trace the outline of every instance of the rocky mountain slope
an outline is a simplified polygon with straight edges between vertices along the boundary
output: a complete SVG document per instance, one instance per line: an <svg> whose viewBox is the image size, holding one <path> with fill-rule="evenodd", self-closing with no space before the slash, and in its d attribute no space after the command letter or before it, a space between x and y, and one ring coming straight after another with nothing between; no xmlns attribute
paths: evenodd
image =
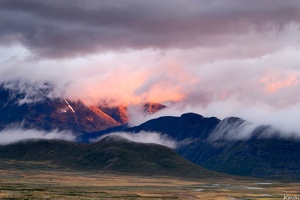
<svg viewBox="0 0 300 200"><path fill-rule="evenodd" d="M26 129L34 129L50 131L55 129L62 130L70 130L78 134L95 132L122 125L127 125L129 117L126 106L102 106L100 105L90 106L81 101L73 101L61 98L48 98L47 95L41 92L42 100L29 102L24 102L24 98L25 94L8 89L7 89L0 85L0 130L8 126L19 126ZM165 107L159 104L155 104L154 108L145 112L153 113ZM153 104L144 104L148 106Z"/></svg>

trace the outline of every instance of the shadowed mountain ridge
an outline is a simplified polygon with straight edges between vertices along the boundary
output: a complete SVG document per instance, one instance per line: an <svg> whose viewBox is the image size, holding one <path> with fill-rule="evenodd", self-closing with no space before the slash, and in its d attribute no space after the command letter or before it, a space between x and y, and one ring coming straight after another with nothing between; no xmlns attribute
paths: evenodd
<svg viewBox="0 0 300 200"><path fill-rule="evenodd" d="M93 170L100 171L105 170L109 171L133 174L142 175L155 175L181 177L198 178L210 178L217 175L221 177L226 175L214 173L186 160L180 156L171 149L160 145L154 144L136 143L119 136L108 136L98 142L91 144L84 144L55 140L46 140L24 141L4 146L0 146L0 160L29 161L46 161L58 166L78 170Z"/></svg>

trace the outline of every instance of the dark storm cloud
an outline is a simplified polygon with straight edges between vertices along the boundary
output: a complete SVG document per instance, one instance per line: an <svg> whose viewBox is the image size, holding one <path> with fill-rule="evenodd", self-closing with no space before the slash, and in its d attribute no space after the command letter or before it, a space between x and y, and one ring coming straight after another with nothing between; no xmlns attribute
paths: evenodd
<svg viewBox="0 0 300 200"><path fill-rule="evenodd" d="M9 0L0 0L0 44L5 45L16 43L20 43L28 48L36 55L47 57L68 57L110 50L142 49L149 48L159 49L178 48L189 48L203 46L217 46L232 43L242 43L247 41L239 37L252 31L262 33L267 30L272 29L279 31L292 22L299 23L300 19L300 2L296 0L251 0L247 1L233 0L202 1L186 0L171 0L149 1L127 0L104 0L100 1L92 0L79 1L73 0L58 1L54 0L46 0L42 1L34 0L13 1Z"/></svg>

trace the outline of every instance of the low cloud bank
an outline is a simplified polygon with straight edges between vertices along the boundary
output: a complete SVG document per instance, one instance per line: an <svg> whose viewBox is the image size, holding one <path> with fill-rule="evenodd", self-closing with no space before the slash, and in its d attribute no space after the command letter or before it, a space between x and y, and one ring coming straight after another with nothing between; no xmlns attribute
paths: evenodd
<svg viewBox="0 0 300 200"><path fill-rule="evenodd" d="M226 118L219 123L215 129L211 134L208 139L211 141L228 140L246 140L250 138L255 127L254 125L246 121L242 120L238 118Z"/></svg>
<svg viewBox="0 0 300 200"><path fill-rule="evenodd" d="M152 132L148 132L142 131L138 133L124 132L116 132L104 135L94 139L91 139L90 142L95 142L99 141L107 136L120 136L134 142L143 143L153 143L169 147L170 148L175 149L177 146L177 142L166 135L160 134L162 133Z"/></svg>
<svg viewBox="0 0 300 200"><path fill-rule="evenodd" d="M20 128L6 128L0 132L0 145L5 145L21 141L21 140L38 139L47 139L51 140L52 139L56 139L70 141L75 141L76 138L71 131L60 131L56 130L49 132L32 129L27 130Z"/></svg>
<svg viewBox="0 0 300 200"><path fill-rule="evenodd" d="M211 134L208 139L210 142L221 141L232 141L247 140L252 138L265 139L274 137L284 139L290 139L299 140L300 136L299 132L286 131L271 125L260 125L256 123L251 123L247 121L243 120L239 118L231 117L232 118L227 118L223 120L219 123L215 129Z"/></svg>

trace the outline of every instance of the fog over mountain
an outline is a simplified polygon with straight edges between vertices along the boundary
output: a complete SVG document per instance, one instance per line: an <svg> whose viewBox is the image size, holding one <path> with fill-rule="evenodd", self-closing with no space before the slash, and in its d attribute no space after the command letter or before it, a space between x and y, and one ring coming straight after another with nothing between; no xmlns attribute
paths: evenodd
<svg viewBox="0 0 300 200"><path fill-rule="evenodd" d="M0 83L6 87L25 94L19 104L43 100L43 96L38 91L50 87L49 98L65 98L73 100L81 100L88 105L96 105L100 102L114 106L124 105L128 106L148 102L162 103L169 107L153 116L176 115L191 111L208 116L215 116L223 119L230 116L237 116L256 124L270 124L285 132L293 133L300 131L300 126L298 122L300 110L300 61L299 53L300 2L296 0L252 0L248 1L232 0L213 1L177 0L164 0L157 2L130 0L77 1L69 0L64 1L50 0L41 1L35 0L16 1L0 0ZM136 125L149 119L135 115L135 111L131 109L130 123Z"/></svg>
<svg viewBox="0 0 300 200"><path fill-rule="evenodd" d="M59 131L55 130L50 132L31 129L13 128L7 128L5 129L0 131L0 145L5 145L18 142L21 141L27 140L42 139L49 139L47 140L56 139L70 141L75 141L76 137L75 136L72 132L68 131Z"/></svg>
<svg viewBox="0 0 300 200"><path fill-rule="evenodd" d="M94 139L91 139L90 142L95 142L99 141L104 138L108 136L120 136L134 142L141 143L152 143L161 145L166 146L170 148L175 149L177 146L177 141L168 137L169 136L158 133L154 132L148 132L142 131L137 133L125 132L120 132L110 133L99 137Z"/></svg>

